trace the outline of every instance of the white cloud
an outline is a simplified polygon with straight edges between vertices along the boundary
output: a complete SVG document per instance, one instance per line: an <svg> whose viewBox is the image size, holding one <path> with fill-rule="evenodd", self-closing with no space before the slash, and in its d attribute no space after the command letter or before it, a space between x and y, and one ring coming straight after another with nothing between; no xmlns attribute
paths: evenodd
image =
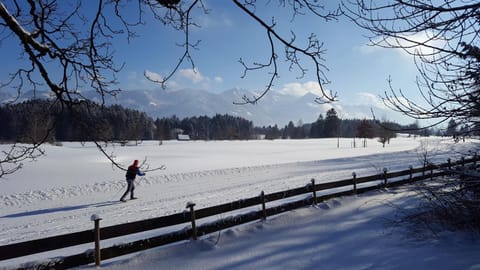
<svg viewBox="0 0 480 270"><path fill-rule="evenodd" d="M216 76L215 78L214 76L214 81L218 83L222 83L223 82L223 78L218 76Z"/></svg>
<svg viewBox="0 0 480 270"><path fill-rule="evenodd" d="M360 46L356 46L354 49L359 52L366 55L375 53L381 51L385 50L386 49L381 47L370 45L372 44L364 44Z"/></svg>
<svg viewBox="0 0 480 270"><path fill-rule="evenodd" d="M180 69L175 73L173 77L168 80L165 85L167 89L174 91L175 90L186 88L198 89L203 89L207 90L212 88L212 84L223 84L223 78L219 76L216 76L212 79L204 75L197 69ZM152 70L145 70L141 76L136 72L129 72L125 77L128 81L128 88L131 89L143 88L148 89L160 89L162 86L154 81L160 82L164 80L164 76Z"/></svg>
<svg viewBox="0 0 480 270"><path fill-rule="evenodd" d="M403 39L391 40L390 42L401 46L408 49L406 50L410 53L414 53L417 52L421 54L428 55L435 51L428 46L438 47L442 47L444 45L444 41L434 37L433 33L425 32L420 32L422 33L417 33L407 36ZM426 45L416 45L418 44L424 44Z"/></svg>
<svg viewBox="0 0 480 270"><path fill-rule="evenodd" d="M167 83L167 89L172 90L177 90L181 88L181 85L177 82L173 80L169 80Z"/></svg>
<svg viewBox="0 0 480 270"><path fill-rule="evenodd" d="M201 82L205 80L205 79L198 69L194 68L196 69L180 69L178 72L178 76L189 80L193 83L196 84Z"/></svg>
<svg viewBox="0 0 480 270"><path fill-rule="evenodd" d="M317 95L322 96L322 93L319 85L318 82L312 81L308 81L310 82L302 83L297 83L297 82L285 84L279 91L280 93L298 96L302 96L308 93L312 93Z"/></svg>
<svg viewBox="0 0 480 270"><path fill-rule="evenodd" d="M383 119L396 121L396 122L405 124L407 123L411 123L412 119L400 113L393 111L389 107L385 105L381 96L372 93L366 92L360 92L353 94L351 99L341 99L340 103L343 104L343 108L340 106L339 108L335 107L336 110L343 112L340 115L345 118L355 118L359 119L364 118L370 118L374 117L381 120ZM404 100L400 98L399 102L404 102Z"/></svg>
<svg viewBox="0 0 480 270"><path fill-rule="evenodd" d="M145 75L152 80L157 81L162 81L163 79L163 77L159 74L155 72L147 70L145 70Z"/></svg>
<svg viewBox="0 0 480 270"><path fill-rule="evenodd" d="M373 107L384 109L387 109L382 99L378 96L374 94L366 92L358 92L360 93L356 93L357 98L355 99L355 103L358 104L364 104L369 105Z"/></svg>
<svg viewBox="0 0 480 270"><path fill-rule="evenodd" d="M374 53L381 52L393 51L411 60L412 54L429 55L436 51L430 47L435 47L439 48L444 47L445 41L435 37L433 33L425 31L424 32L416 33L410 35L397 38L388 38L384 40L378 38L372 41L373 44L378 44L383 45L388 47L393 46L400 47L402 48L388 49L384 48L380 46L375 46L371 44L365 44L355 48L360 52L364 54L370 54Z"/></svg>
<svg viewBox="0 0 480 270"><path fill-rule="evenodd" d="M203 89L207 89L212 88L211 84L214 83L219 83L217 84L223 83L223 78L219 76L216 76L212 79L209 77L203 75L200 70L195 68L196 69L180 69L177 73L175 77L176 85L179 86L187 87L188 84L193 84L193 87L199 87Z"/></svg>

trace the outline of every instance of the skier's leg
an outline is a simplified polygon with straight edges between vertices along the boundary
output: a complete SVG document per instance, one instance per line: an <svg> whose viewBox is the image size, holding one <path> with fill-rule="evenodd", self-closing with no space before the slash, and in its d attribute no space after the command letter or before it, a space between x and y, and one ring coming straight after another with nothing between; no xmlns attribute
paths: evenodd
<svg viewBox="0 0 480 270"><path fill-rule="evenodd" d="M133 179L131 182L131 199L136 199L136 197L134 197L134 193L135 185Z"/></svg>
<svg viewBox="0 0 480 270"><path fill-rule="evenodd" d="M131 188L132 182L127 179L127 189L120 199L120 201L124 201L124 200L127 195L131 190Z"/></svg>

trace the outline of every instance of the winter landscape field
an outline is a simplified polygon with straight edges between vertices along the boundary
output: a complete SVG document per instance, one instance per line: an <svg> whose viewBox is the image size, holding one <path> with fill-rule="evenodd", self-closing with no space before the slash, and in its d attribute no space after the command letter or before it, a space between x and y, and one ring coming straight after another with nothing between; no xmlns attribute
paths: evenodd
<svg viewBox="0 0 480 270"><path fill-rule="evenodd" d="M135 146L108 146L107 150L126 168L135 158L146 162L142 168L147 172L146 176L137 178L135 194L140 199L123 203L118 201L126 187L123 171L110 165L109 161L92 145L66 141L60 145L44 145L45 155L34 162L25 163L23 169L2 179L0 193L0 245L4 245L89 229L93 226L90 216L97 213L102 219L102 227L182 212L187 202L193 202L200 208L256 196L263 190L268 193L304 186L313 178L318 182L335 181L351 177L353 171L359 176L375 174L386 168L390 171L401 170L420 165L424 156L433 162L444 162L449 158L455 159L477 147L475 140L455 144L451 139L433 138L417 138L401 136L394 139L384 148L375 140L368 140L368 148L352 147L353 139L340 139L337 149L337 139L230 141L147 141ZM365 194L334 199L321 203L316 207L306 207L273 217L264 222L255 222L203 237L196 241L188 241L102 262L102 268L109 269L440 269L480 269L479 238L463 233L447 232L435 238L415 236L404 227L393 225L401 209L414 209L420 201L410 185L399 188L385 189ZM53 252L14 259L0 262L2 268L15 268L22 263L62 255ZM92 248L93 244L74 248L74 254ZM149 171L162 166L166 169ZM116 243L129 240L120 238ZM10 146L1 144L2 149Z"/></svg>

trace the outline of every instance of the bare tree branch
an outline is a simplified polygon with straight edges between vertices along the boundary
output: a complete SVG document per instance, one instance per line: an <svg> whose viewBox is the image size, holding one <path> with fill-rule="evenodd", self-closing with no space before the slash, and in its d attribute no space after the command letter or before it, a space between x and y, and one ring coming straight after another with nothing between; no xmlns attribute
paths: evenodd
<svg viewBox="0 0 480 270"><path fill-rule="evenodd" d="M480 86L480 55L479 51L480 19L480 2L471 0L462 1L456 0L437 1L397 0L382 1L374 0L343 0L342 7L345 14L357 25L372 32L370 39L371 45L403 50L414 57L419 75L417 79L417 89L423 100L415 101L411 98L406 96L402 90L395 90L389 78L390 91L385 93L384 101L386 105L392 109L415 119L427 119L437 121L432 125L438 125L446 121L450 118L454 118L460 122L469 133L480 133L480 108L479 104Z"/></svg>
<svg viewBox="0 0 480 270"><path fill-rule="evenodd" d="M184 11L181 6L173 5L165 5L168 7L169 11L166 16L162 17L162 21L166 24L172 25L176 29L184 32L184 43L178 46L185 48L183 54L180 58L177 63L174 67L165 77L160 80L152 77L148 75L148 73L144 72L144 76L149 80L156 83L160 84L164 88L166 87L166 83L174 76L182 65L186 62L190 64L193 70L195 70L195 64L192 58L190 53L190 49L198 49L200 42L199 40L193 43L190 40L190 27L197 25L191 21L191 13L194 7L201 6L202 10L206 13L208 13L208 11L204 6L201 0L194 0Z"/></svg>
<svg viewBox="0 0 480 270"><path fill-rule="evenodd" d="M202 0L136 0L122 1L100 0L96 1L22 0L8 0L0 2L0 41L16 41L19 45L19 59L18 64L6 80L0 83L0 88L14 89L19 97L26 91L49 90L54 103L73 116L91 137L99 149L116 167L121 168L112 155L108 154L101 143L111 140L103 131L94 129L99 125L92 124L76 111L77 107L88 105L87 98L81 94L83 90L95 90L104 106L106 96L119 94L117 75L125 64L115 58L114 42L121 36L129 41L137 37L136 29L145 25L145 18L147 14L163 25L183 34L183 41L177 45L183 49L183 53L170 71L162 79L154 78L145 72L146 78L165 87L167 82L177 73L182 65L189 65L196 70L191 51L199 49L200 40L195 41L191 40L191 27L201 27L196 18L198 9L203 15L209 12ZM275 28L275 22L267 23L254 12L257 4L255 0L233 1L234 6L265 29L270 51L266 63L255 62L251 65L240 59L240 63L244 68L243 78L247 73L262 70L269 70L270 74L265 87L258 97L244 97L244 103L255 103L271 89L279 75L280 55L285 58L289 70L299 72L298 78L304 77L308 71L302 60L307 59L315 68L315 75L323 95L317 102L330 102L336 100L336 94L326 91L323 85L328 82L325 75L327 68L324 63L323 55L325 51L322 44L314 33L306 38L306 45L301 45L294 32L289 36L282 36ZM279 0L278 5L292 10L292 21L298 16L311 14L325 21L335 19L340 13L325 11L325 7L316 0ZM40 143L24 148L17 145L4 152L0 162L4 173L13 171L4 166L18 160L36 159L41 154ZM56 121L46 123L48 131L55 129ZM284 52L280 53L279 47L284 47Z"/></svg>
<svg viewBox="0 0 480 270"><path fill-rule="evenodd" d="M247 72L258 70L266 68L271 68L270 77L267 84L258 96L251 97L243 96L243 102L238 102L235 104L256 104L273 86L274 81L278 78L278 62L277 64L278 54L275 44L278 42L285 47L285 58L289 65L290 70L295 68L299 70L301 74L298 78L303 78L307 71L300 62L300 55L308 58L315 67L316 78L322 94L322 96L316 101L320 103L335 101L338 95L327 91L322 87L327 81L324 71L328 70L324 64L324 60L322 56L325 52L322 44L313 33L308 38L307 46L303 48L296 45L296 36L292 32L292 37L289 41L278 33L275 29L275 21L269 24L263 20L248 8L255 8L255 1L246 1L242 4L237 0L233 0L236 6L254 20L263 28L267 31L268 42L271 52L269 59L267 63L263 63L254 62L252 66L247 65L242 58L238 61L244 66L244 71L242 78L246 76ZM334 19L336 14L330 13L324 15L319 13L318 9L324 7L307 1L292 1L288 3L291 4L294 11L294 16L301 14L301 10L305 7L316 15L326 20ZM286 5L285 1L279 1L282 5Z"/></svg>
<svg viewBox="0 0 480 270"><path fill-rule="evenodd" d="M100 96L103 104L107 95L116 95L119 90L112 88L117 84L116 75L121 69L123 65L117 67L114 60L112 38L127 33L128 40L136 35L131 27L142 24L141 16L143 11L141 5L147 2L138 0L138 21L128 22L121 13L120 1L98 1L93 18L89 20L88 10L82 6L83 2L77 2L72 6L65 5L63 1L49 0L36 1L32 0L24 1L13 0L8 2L0 2L0 39L17 39L20 45L22 57L26 67L21 67L11 74L9 79L0 86L12 88L17 91L18 98L23 92L32 88L35 92L40 88L48 88L51 92L56 103L75 114L75 107L81 105L85 99L81 93L81 89L94 89ZM12 146L11 151L5 152L1 164L3 168L16 160L11 158L16 156L18 160L34 159L43 152L38 148L43 142L27 147ZM83 123L85 132L91 134L99 134L93 127ZM54 129L55 121L47 124L50 130ZM92 136L93 141L109 139ZM77 117L78 122L85 122L85 118ZM120 21L120 29L116 23L115 18ZM113 10L114 18L109 14ZM19 154L23 149L24 155ZM115 164L115 160L109 159Z"/></svg>

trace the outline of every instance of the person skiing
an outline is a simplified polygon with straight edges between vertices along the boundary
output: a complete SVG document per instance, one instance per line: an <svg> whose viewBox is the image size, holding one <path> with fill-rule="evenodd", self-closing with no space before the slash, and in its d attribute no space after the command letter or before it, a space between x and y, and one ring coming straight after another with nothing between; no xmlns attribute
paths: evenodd
<svg viewBox="0 0 480 270"><path fill-rule="evenodd" d="M126 202L125 197L126 197L129 192L130 194L130 199L137 199L134 195L134 190L135 188L134 181L137 175L142 176L146 175L144 174L146 173L141 172L138 166L139 161L138 160L134 160L133 164L128 167L126 174L126 180L128 185L126 191L120 199L120 201L125 202Z"/></svg>

